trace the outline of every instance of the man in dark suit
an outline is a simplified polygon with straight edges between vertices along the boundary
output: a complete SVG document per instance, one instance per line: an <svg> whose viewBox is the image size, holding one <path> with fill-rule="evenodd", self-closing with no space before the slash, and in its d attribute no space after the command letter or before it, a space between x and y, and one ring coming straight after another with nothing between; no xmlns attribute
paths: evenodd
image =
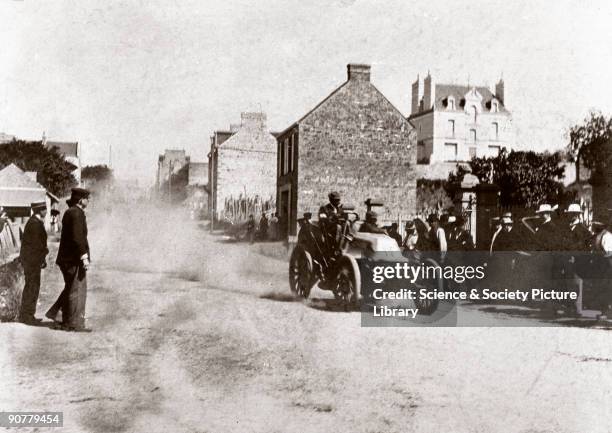
<svg viewBox="0 0 612 433"><path fill-rule="evenodd" d="M70 207L64 214L62 221L62 229L59 249L56 262L59 266L63 276L65 284L64 289L55 303L45 315L58 323L58 312L62 310L62 328L69 331L88 332L92 330L85 327L85 309L87 286L86 276L90 263L90 254L87 236L87 224L84 210L89 204L89 191L81 188L73 188L71 197L67 202Z"/></svg>
<svg viewBox="0 0 612 433"><path fill-rule="evenodd" d="M19 258L24 270L25 280L25 285L22 294L19 319L22 323L34 325L42 320L35 317L36 308L40 289L41 277L41 269L46 267L46 257L48 253L47 242L47 234L45 229L44 222L47 210L45 202L31 203L32 215L26 224L23 235Z"/></svg>

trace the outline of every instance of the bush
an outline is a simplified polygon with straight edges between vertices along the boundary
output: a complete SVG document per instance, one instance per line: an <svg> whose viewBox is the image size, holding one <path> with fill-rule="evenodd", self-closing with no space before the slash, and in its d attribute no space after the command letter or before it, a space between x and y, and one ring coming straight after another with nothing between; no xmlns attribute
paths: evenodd
<svg viewBox="0 0 612 433"><path fill-rule="evenodd" d="M15 320L18 314L21 300L21 296L24 283L24 277L23 270L20 263L16 260L0 266L0 321L6 322Z"/></svg>

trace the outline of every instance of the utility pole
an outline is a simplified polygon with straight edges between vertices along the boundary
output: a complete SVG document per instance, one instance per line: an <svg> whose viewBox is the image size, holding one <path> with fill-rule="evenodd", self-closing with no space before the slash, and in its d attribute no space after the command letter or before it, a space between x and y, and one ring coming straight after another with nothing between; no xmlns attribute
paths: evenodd
<svg viewBox="0 0 612 433"><path fill-rule="evenodd" d="M174 164L174 161L172 160L170 161L169 162L169 176L168 180L169 190L169 201L171 205L172 203L172 176Z"/></svg>

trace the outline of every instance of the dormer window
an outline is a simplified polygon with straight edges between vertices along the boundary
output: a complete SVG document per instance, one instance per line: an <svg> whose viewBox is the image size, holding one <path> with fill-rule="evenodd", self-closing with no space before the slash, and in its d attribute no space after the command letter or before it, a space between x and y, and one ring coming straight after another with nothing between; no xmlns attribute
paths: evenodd
<svg viewBox="0 0 612 433"><path fill-rule="evenodd" d="M455 101L454 97L450 96L449 96L447 105L447 109L450 110L455 110Z"/></svg>

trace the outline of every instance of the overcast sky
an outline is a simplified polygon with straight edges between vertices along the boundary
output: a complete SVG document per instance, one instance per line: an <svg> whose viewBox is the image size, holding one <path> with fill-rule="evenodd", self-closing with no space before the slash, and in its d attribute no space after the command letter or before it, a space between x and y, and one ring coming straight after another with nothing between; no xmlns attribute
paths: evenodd
<svg viewBox="0 0 612 433"><path fill-rule="evenodd" d="M167 0L94 1L80 0L0 0L0 130L23 138L40 139L44 130L50 139L80 141L85 164L106 162L112 145L113 166L121 177L137 175L146 180L154 179L157 155L165 148L185 148L194 160L205 161L211 132L239 121L241 111L266 111L271 130L281 130L300 117L346 79L346 64L352 62L372 64L372 81L405 114L409 114L411 81L430 70L435 81L494 85L502 74L506 85L506 104L513 114L520 145L541 150L563 146L567 127L583 118L591 107L612 113L612 2L607 0L507 1L469 1L295 0L223 1Z"/></svg>

